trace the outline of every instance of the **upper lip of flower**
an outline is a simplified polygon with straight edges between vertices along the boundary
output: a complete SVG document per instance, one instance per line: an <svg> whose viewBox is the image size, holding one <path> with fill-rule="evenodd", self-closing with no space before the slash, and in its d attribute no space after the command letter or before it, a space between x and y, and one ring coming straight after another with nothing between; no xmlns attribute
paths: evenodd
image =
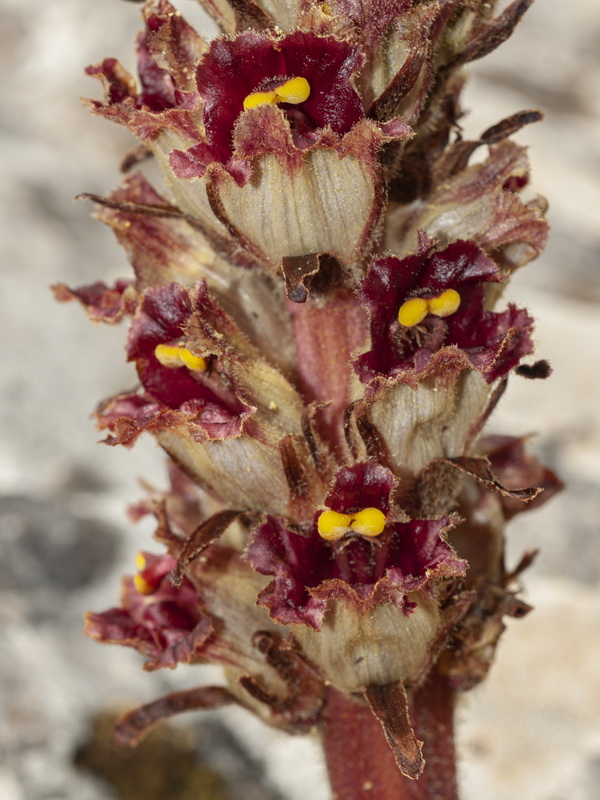
<svg viewBox="0 0 600 800"><path fill-rule="evenodd" d="M328 127L335 133L341 135L345 133L364 116L363 103L349 80L362 64L362 57L357 47L346 42L301 31L297 31L279 39L265 33L247 31L232 39L216 39L197 68L197 88L204 102L204 119L207 141L216 160L226 163L232 156L231 136L236 120L244 109L244 100L251 94L291 78L301 77L308 81L310 93L307 99L294 107L291 122L301 112L302 133Z"/></svg>

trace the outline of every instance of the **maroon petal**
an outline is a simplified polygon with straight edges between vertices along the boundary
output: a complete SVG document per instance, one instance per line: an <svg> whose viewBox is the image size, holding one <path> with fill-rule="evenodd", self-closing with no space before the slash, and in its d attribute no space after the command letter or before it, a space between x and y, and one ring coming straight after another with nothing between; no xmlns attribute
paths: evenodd
<svg viewBox="0 0 600 800"><path fill-rule="evenodd" d="M438 367L447 369L452 361L456 370L471 367L481 371L489 383L504 375L518 363L521 357L534 350L530 335L533 321L525 311L511 306L505 312L497 313L485 310L485 283L506 280L497 265L472 241L455 241L442 250L435 250L431 242L423 238L417 252L402 259L392 256L380 259L373 263L360 287L360 296L369 311L372 349L355 360L355 368L363 382L368 382L378 375L412 381L424 377ZM449 288L457 290L462 298L458 311L444 319L428 316L420 325L406 329L397 322L398 310L405 301L415 297L434 297Z"/></svg>
<svg viewBox="0 0 600 800"><path fill-rule="evenodd" d="M99 429L107 429L112 433L104 441L110 445L120 444L130 448L143 432L157 432L167 430L179 431L197 442L238 437L241 434L244 422L252 410L243 410L240 414L236 414L224 407L222 403L197 399L189 401L176 410L162 405L150 396L142 392L121 395L103 404L96 415L97 422Z"/></svg>
<svg viewBox="0 0 600 800"><path fill-rule="evenodd" d="M101 80L104 88L104 101L84 100L84 105L94 113L112 121L126 126L141 139L149 141L165 128L171 129L182 142L197 142L201 138L196 118L197 108L200 101L197 92L182 92L174 89L171 77L166 71L158 67L142 42L140 67L145 83L139 92L134 79L115 58L109 58L86 68L86 74Z"/></svg>
<svg viewBox="0 0 600 800"><path fill-rule="evenodd" d="M195 92L194 69L199 59L206 48L206 43L168 0L156 0L151 4L147 4L144 10L146 30L143 36L144 46L150 57L155 61L156 68L160 68L170 76L172 84L176 87L175 100L178 101L177 94L183 92ZM146 86L152 82L143 73L142 65L139 65L140 77Z"/></svg>
<svg viewBox="0 0 600 800"><path fill-rule="evenodd" d="M91 320L95 322L115 323L121 320L124 315L134 313L136 301L136 294L132 281L124 279L118 279L112 287L107 286L104 282L96 282L90 285L80 287L76 289L71 289L63 284L57 284L52 287L56 299L61 302L67 302L71 300L77 300L85 309Z"/></svg>
<svg viewBox="0 0 600 800"><path fill-rule="evenodd" d="M196 657L212 633L212 621L200 612L198 595L192 584L186 580L177 590L171 583L168 576L176 563L171 556L155 556L143 553L146 564L140 575L148 590L143 594L139 591L132 578L125 578L123 586L122 607L112 609L101 614L89 614L86 623L86 634L102 642L117 643L133 647L148 657L144 668L151 670L167 667L173 668L179 662L189 662Z"/></svg>
<svg viewBox="0 0 600 800"><path fill-rule="evenodd" d="M377 508L387 515L390 505L390 496L396 480L390 470L378 464L371 462L362 462L350 467L341 468L337 473L332 487L325 500L325 505L333 510L342 513L352 513L365 508Z"/></svg>
<svg viewBox="0 0 600 800"><path fill-rule="evenodd" d="M365 611L378 604L394 603L404 614L410 613L415 606L406 595L427 585L433 578L464 575L468 563L459 559L444 538L446 532L455 522L449 517L434 521L416 520L389 526L376 542L357 537L344 542L342 546L326 542L317 534L315 522L310 538L288 530L283 520L269 516L266 522L257 529L247 551L247 557L255 571L276 577L259 595L258 603L266 607L273 619L284 624L303 624L318 630L321 626L328 600L343 599L359 611Z"/></svg>
<svg viewBox="0 0 600 800"><path fill-rule="evenodd" d="M137 45L138 71L142 88L139 98L142 104L152 111L159 112L176 107L177 103L175 93L175 87L173 79L167 70L159 68L149 48L146 34L142 33L138 38Z"/></svg>
<svg viewBox="0 0 600 800"><path fill-rule="evenodd" d="M468 566L467 562L457 557L455 552L445 539L446 534L457 522L451 517L445 517L439 520L413 520L405 524L395 524L394 529L395 535L391 538L387 560L389 564L386 571L387 576L406 591L414 591L424 586L433 576L446 577L464 575Z"/></svg>
<svg viewBox="0 0 600 800"><path fill-rule="evenodd" d="M308 130L329 127L337 134L343 135L364 116L362 102L350 82L350 78L363 65L359 49L347 42L306 32L298 31L278 40L267 34L247 31L232 39L216 39L198 67L197 86L204 103L204 122L208 146L214 159L226 164L232 156L232 133L236 120L242 112L244 98L255 91L268 88L270 82L293 77L304 77L309 83L311 91L307 100L293 108L292 123ZM208 157L210 151L204 150L196 155L202 161Z"/></svg>
<svg viewBox="0 0 600 800"><path fill-rule="evenodd" d="M200 414L204 422L221 424L248 414L251 409L236 398L230 390L220 391L216 383L211 385L208 378L192 372L185 367L175 369L163 366L154 355L156 345L172 343L187 338L186 328L195 310L194 302L188 291L178 283L171 283L164 286L149 289L144 293L138 312L132 322L127 345L128 359L136 361L139 376L146 391L169 409L178 409L189 415ZM207 297L205 284L201 283L202 288L195 297ZM221 317L227 318L222 311Z"/></svg>
<svg viewBox="0 0 600 800"><path fill-rule="evenodd" d="M268 608L272 618L284 624L299 623L319 629L326 606L326 600L311 598L308 588L319 585L323 580L339 575L332 551L321 537L315 536L305 537L288 530L280 518L269 516L264 524L257 529L246 554L253 569L262 574L277 577L259 594L258 603Z"/></svg>

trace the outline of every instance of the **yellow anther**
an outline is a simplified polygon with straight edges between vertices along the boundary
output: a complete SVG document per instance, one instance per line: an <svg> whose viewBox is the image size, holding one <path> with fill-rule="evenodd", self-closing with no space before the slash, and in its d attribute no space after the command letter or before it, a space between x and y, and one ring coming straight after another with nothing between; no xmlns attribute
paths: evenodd
<svg viewBox="0 0 600 800"><path fill-rule="evenodd" d="M207 366L204 358L200 356L197 356L192 353L186 348L181 348L179 355L183 364L193 371L198 371L202 372L206 370Z"/></svg>
<svg viewBox="0 0 600 800"><path fill-rule="evenodd" d="M184 366L193 371L205 371L207 367L206 361L203 357L194 355L190 350L181 346L160 344L155 347L155 356L162 365L169 368L178 368Z"/></svg>
<svg viewBox="0 0 600 800"><path fill-rule="evenodd" d="M302 77L296 77L286 81L281 85L270 91L261 91L252 93L246 96L243 102L243 106L245 110L257 107L263 105L272 105L282 102L293 104L298 104L303 102L310 96L310 86L307 80Z"/></svg>
<svg viewBox="0 0 600 800"><path fill-rule="evenodd" d="M155 348L154 354L158 361L164 366L170 368L176 368L182 366L180 355L181 348L177 346L172 346L163 344L159 344Z"/></svg>
<svg viewBox="0 0 600 800"><path fill-rule="evenodd" d="M266 92L257 92L249 94L243 101L243 108L246 110L263 105L272 105L276 103L276 95L275 91L268 91Z"/></svg>
<svg viewBox="0 0 600 800"><path fill-rule="evenodd" d="M367 537L375 537L381 534L385 528L386 518L384 513L380 510L376 508L366 508L352 515L350 526L351 530Z"/></svg>
<svg viewBox="0 0 600 800"><path fill-rule="evenodd" d="M133 578L134 585L139 594L147 595L154 593L154 588L149 582L145 580L141 574L136 574Z"/></svg>
<svg viewBox="0 0 600 800"><path fill-rule="evenodd" d="M147 564L147 563L146 559L142 552L139 552L136 557L135 561L136 567L140 570L144 570Z"/></svg>
<svg viewBox="0 0 600 800"><path fill-rule="evenodd" d="M310 94L310 86L307 80L302 77L297 77L286 81L283 85L276 88L275 93L277 97L276 102L285 102L293 104L298 104L307 100Z"/></svg>
<svg viewBox="0 0 600 800"><path fill-rule="evenodd" d="M319 535L328 541L334 541L341 538L346 534L352 532L368 537L374 537L380 535L385 528L386 518L385 514L377 508L368 507L352 514L344 514L331 510L323 511L319 517L317 525Z"/></svg>
<svg viewBox="0 0 600 800"><path fill-rule="evenodd" d="M413 298L403 303L398 312L398 319L401 325L408 327L413 327L421 322L429 313L439 317L446 317L456 312L460 305L461 301L459 293L453 289L447 289L436 297L427 299L423 298Z"/></svg>
<svg viewBox="0 0 600 800"><path fill-rule="evenodd" d="M333 541L339 539L347 533L352 520L352 516L330 510L322 512L319 517L317 525L319 535L327 541Z"/></svg>
<svg viewBox="0 0 600 800"><path fill-rule="evenodd" d="M428 300L428 307L430 313L440 317L446 317L456 312L460 305L461 301L459 293L453 289L447 289L437 297Z"/></svg>
<svg viewBox="0 0 600 800"><path fill-rule="evenodd" d="M413 298L403 303L398 312L398 319L401 325L408 327L413 327L420 323L428 315L428 302L423 298Z"/></svg>

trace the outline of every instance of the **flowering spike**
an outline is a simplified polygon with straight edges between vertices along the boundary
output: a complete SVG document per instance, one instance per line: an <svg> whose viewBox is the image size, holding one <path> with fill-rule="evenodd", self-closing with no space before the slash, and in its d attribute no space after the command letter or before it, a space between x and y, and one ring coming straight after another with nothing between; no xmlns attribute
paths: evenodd
<svg viewBox="0 0 600 800"><path fill-rule="evenodd" d="M485 0L328 0L322 3L227 0L205 3L223 32L209 43L197 35L169 0L147 0L137 46L139 83L110 57L87 70L104 85L104 101L87 101L93 112L127 126L140 141L136 153L152 154L166 185L158 190L134 172L107 198L89 195L129 255L135 275L115 283L56 289L58 300L78 299L92 319L111 323L131 318L125 355L138 374L139 388L104 402L96 416L109 444L131 446L142 433L152 435L170 458L170 489L138 504L136 514L157 517L156 538L168 552L138 554L137 573L124 579L121 607L88 616L87 633L100 641L131 645L146 657L146 669L210 662L224 664L230 689L200 689L172 695L125 718L118 731L132 743L159 719L182 710L239 702L274 726L296 734L321 727L335 797L355 800L363 797L456 800L452 723L454 696L484 678L506 616L522 616L528 608L515 597L514 577L532 560L526 557L511 575L504 570L503 524L530 502L537 505L559 488L554 476L525 454L520 439L478 439L512 373L542 378L551 372L545 361L520 365L533 350L532 319L525 309L503 303L499 284L542 251L547 231L543 200L520 197L530 180L526 151L508 138L541 114L528 111L508 117L471 141L457 135L464 64L486 54L507 37L531 0L513 0L500 15ZM488 154L470 165L471 155L484 146Z"/></svg>

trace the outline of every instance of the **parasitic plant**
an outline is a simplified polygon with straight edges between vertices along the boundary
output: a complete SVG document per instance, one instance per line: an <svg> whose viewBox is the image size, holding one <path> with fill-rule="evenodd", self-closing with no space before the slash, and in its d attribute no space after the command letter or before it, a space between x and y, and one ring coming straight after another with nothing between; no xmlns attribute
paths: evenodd
<svg viewBox="0 0 600 800"><path fill-rule="evenodd" d="M525 309L503 302L502 290L514 271L541 254L547 234L543 199L522 197L530 176L526 152L510 137L542 115L529 109L496 123L475 140L463 139L460 126L464 65L489 53L508 37L532 0L515 0L502 10L480 0L201 0L223 32L211 42L204 40L168 0L149 0L142 7L144 27L137 40L138 80L111 57L86 70L104 84L104 99L85 101L93 113L126 126L140 141L123 162L123 184L107 197L92 196L98 217L112 229L131 260L134 278L72 289L56 286L57 298L82 302L93 321L129 324L126 352L139 377L138 388L102 403L96 417L108 444L130 447L142 433L150 433L169 456L170 490L150 493L133 511L156 516L157 553L140 553L135 575L125 578L120 607L88 615L87 633L97 640L133 646L144 655L146 670L212 662L223 666L228 688L209 686L175 693L127 714L116 727L119 740L134 744L160 719L182 711L240 704L290 734L319 730L336 800L457 798L452 719L456 696L484 679L507 616L520 617L530 609L518 596L517 577L533 558L529 553L509 572L502 559L505 521L551 496L559 482L525 450L523 439L481 433L510 376L546 378L547 362L533 360L532 319ZM161 173L161 186L151 185L143 167L152 158Z"/></svg>

